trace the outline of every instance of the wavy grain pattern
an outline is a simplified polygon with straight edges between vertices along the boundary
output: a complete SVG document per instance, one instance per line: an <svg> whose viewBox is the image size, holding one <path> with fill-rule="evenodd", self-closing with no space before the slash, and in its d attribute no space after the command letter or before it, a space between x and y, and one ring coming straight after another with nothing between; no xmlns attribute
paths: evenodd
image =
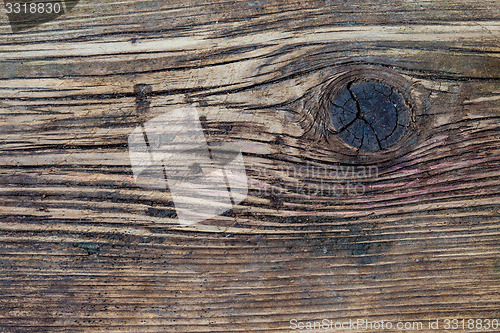
<svg viewBox="0 0 500 333"><path fill-rule="evenodd" d="M136 1L106 2L81 1L70 13L23 33L12 33L6 15L0 16L0 225L0 332L290 332L290 320L420 320L454 318L498 318L500 305L499 255L500 213L500 115L499 6L497 1L198 1L191 0L162 2ZM146 190L135 183L128 160L127 137L136 126L169 110L194 104L200 111L208 141L246 141L243 152L249 184L249 197L230 212L199 225L178 225L169 191ZM328 118L318 110L331 81L353 71L393 75L406 82L423 106L409 139L393 149L362 157L325 130ZM134 87L142 83L151 87L147 105L138 100ZM350 184L359 184L362 193L337 192Z"/></svg>

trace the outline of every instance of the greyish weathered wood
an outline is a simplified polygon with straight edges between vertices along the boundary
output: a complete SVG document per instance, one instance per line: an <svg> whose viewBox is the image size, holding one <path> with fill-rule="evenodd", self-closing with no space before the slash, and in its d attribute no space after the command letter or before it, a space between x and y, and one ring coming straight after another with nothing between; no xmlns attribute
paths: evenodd
<svg viewBox="0 0 500 333"><path fill-rule="evenodd" d="M451 318L499 318L499 118L499 1L165 1L126 1L116 2L80 1L68 14L23 32L13 33L5 15L0 16L0 271L0 332L289 332L290 321L349 320L422 321ZM130 164L127 138L136 127L168 111L189 106L197 108L208 142L241 142L249 189L247 198L225 214L195 225L179 225L170 192L136 184ZM365 152L350 147L336 134L325 107L329 94L351 78L377 79L400 89L412 111L412 127L400 142L383 151Z"/></svg>

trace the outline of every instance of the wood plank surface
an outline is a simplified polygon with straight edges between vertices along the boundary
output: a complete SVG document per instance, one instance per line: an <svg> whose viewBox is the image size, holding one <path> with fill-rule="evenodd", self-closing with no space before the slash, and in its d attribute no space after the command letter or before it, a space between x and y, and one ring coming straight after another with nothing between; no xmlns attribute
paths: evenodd
<svg viewBox="0 0 500 333"><path fill-rule="evenodd" d="M345 332L404 332L396 322L423 322L422 332L445 332L446 319L498 319L500 315L500 153L500 6L498 1L397 0L383 1L200 1L194 0L101 2L82 0L68 13L25 31L13 32L5 11L0 17L0 332L295 332L292 322L382 320L395 324L391 329L349 328ZM138 126L166 112L188 106L197 108L208 143L240 142L248 181L248 197L228 212L195 225L179 225L171 192L141 186L135 181L129 158L128 136ZM403 141L387 150L367 154L346 145L330 130L325 95L347 76L379 79L398 88L412 102L413 124ZM473 327L457 328L456 332L496 332L500 329L478 327L475 321ZM138 96L137 85L147 85L151 91L146 97ZM428 320L439 320L439 329L430 329Z"/></svg>

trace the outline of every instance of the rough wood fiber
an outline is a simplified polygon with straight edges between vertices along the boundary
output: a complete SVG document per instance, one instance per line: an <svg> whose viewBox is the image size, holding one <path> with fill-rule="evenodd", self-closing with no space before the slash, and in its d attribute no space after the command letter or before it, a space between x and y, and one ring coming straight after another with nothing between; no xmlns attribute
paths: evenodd
<svg viewBox="0 0 500 333"><path fill-rule="evenodd" d="M500 166L499 6L497 1L189 1L147 1L94 2L81 0L70 13L23 33L12 33L5 15L1 16L0 35L0 272L0 332L289 332L291 320L414 320L499 317L499 184ZM200 110L208 141L250 141L243 152L249 184L249 197L229 213L200 225L184 226L177 224L171 196L166 192L144 189L135 184L128 160L127 137L136 126L169 110L194 104ZM410 135L388 151L359 154L328 131L328 119L321 106L331 83L350 73L379 77L407 90L418 109ZM152 87L147 100L137 97L138 83ZM326 189L345 189L347 184L358 184L362 192L342 193Z"/></svg>

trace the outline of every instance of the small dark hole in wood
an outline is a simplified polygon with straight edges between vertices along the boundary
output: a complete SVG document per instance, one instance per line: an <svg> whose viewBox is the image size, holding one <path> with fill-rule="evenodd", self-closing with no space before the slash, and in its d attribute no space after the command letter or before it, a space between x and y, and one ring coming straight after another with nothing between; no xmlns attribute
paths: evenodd
<svg viewBox="0 0 500 333"><path fill-rule="evenodd" d="M381 82L360 80L350 82L332 98L329 110L330 116L334 129L339 137L347 144L360 150L375 152L387 149L400 141L406 133L411 123L411 111L404 98L395 88Z"/></svg>

